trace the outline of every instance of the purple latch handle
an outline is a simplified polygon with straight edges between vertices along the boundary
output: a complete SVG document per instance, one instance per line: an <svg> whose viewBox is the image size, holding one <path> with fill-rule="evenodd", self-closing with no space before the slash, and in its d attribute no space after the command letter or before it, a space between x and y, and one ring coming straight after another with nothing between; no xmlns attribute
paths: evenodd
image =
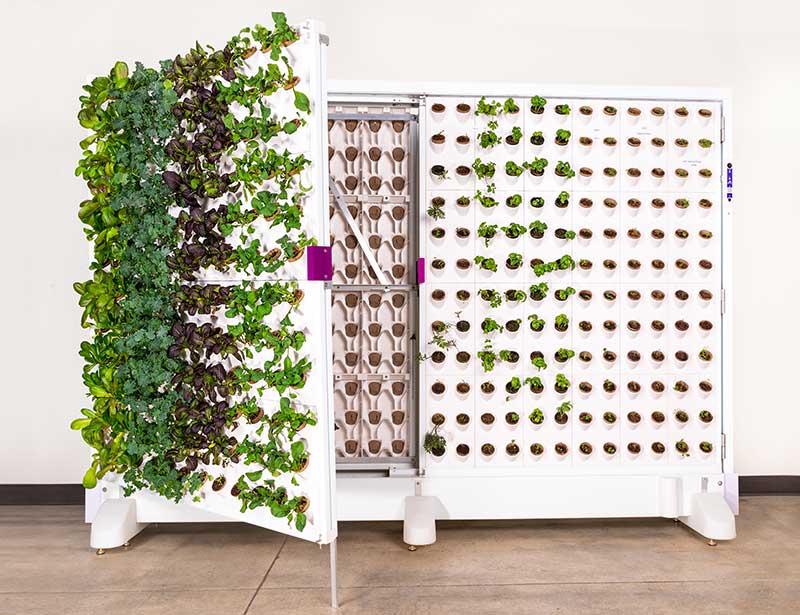
<svg viewBox="0 0 800 615"><path fill-rule="evenodd" d="M417 258L417 284L421 284L425 282L425 258Z"/></svg>
<svg viewBox="0 0 800 615"><path fill-rule="evenodd" d="M330 246L307 246L307 279L310 281L332 281L332 252Z"/></svg>

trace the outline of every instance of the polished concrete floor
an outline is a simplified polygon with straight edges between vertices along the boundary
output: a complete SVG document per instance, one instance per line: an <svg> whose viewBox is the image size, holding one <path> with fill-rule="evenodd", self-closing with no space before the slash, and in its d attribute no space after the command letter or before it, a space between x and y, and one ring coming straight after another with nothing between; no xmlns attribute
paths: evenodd
<svg viewBox="0 0 800 615"><path fill-rule="evenodd" d="M437 544L409 553L403 543L400 523L341 524L339 543L340 613L447 615L451 613L555 614L750 614L800 614L800 497L788 496L742 497L737 540L713 547L684 527L664 519L439 524ZM133 540L130 548L110 551L98 558L88 546L88 532L80 507L7 507L0 507L0 615L137 614L279 615L329 613L328 552L318 546L239 524L181 525L151 526Z"/></svg>

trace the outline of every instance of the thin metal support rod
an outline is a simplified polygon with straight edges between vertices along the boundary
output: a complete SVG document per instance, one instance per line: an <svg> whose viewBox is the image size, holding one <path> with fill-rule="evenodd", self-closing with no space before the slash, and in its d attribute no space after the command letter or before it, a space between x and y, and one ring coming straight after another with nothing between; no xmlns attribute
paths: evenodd
<svg viewBox="0 0 800 615"><path fill-rule="evenodd" d="M328 118L332 120L349 120L368 121L372 120L385 121L409 121L416 119L414 115L409 113L376 113L372 114L368 113L335 113L328 113Z"/></svg>
<svg viewBox="0 0 800 615"><path fill-rule="evenodd" d="M336 576L337 565L336 544L336 538L329 544L330 556L330 578L331 600L331 608L338 609L337 583Z"/></svg>
<svg viewBox="0 0 800 615"><path fill-rule="evenodd" d="M380 285L388 286L389 282L383 271L379 267L375 256L350 213L346 203L343 198L334 179L331 175L329 184L331 193L337 206L357 241L369 264L374 271Z"/></svg>

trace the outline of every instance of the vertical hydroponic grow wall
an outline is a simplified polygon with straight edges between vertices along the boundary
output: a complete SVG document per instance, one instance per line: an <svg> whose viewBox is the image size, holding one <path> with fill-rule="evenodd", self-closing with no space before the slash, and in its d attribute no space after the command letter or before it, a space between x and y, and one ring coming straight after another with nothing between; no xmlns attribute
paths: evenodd
<svg viewBox="0 0 800 615"><path fill-rule="evenodd" d="M88 488L101 481L103 501L124 496L139 504L135 519L187 520L194 517L166 500L321 542L333 540L329 361L316 360L330 354L327 333L330 295L323 285L329 274L329 250L315 247L327 233L323 131L326 113L323 93L324 59L319 28L311 21L294 29L276 12L272 25L245 28L218 50L200 45L152 70L118 63L108 78L95 79L82 99L81 124L94 132L85 142L80 172L87 181L93 198L82 205L81 216L95 245L94 280L76 286L85 310L84 322L96 335L81 348L87 362L85 378L95 405L73 424L96 451L84 482Z"/></svg>

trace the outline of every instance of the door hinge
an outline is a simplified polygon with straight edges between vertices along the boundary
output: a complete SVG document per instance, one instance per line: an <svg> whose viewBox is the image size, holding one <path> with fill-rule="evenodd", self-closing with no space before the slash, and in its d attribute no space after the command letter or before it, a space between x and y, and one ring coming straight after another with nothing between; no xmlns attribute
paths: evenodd
<svg viewBox="0 0 800 615"><path fill-rule="evenodd" d="M727 451L726 434L723 432L721 435L721 450L722 460L726 459L727 455Z"/></svg>
<svg viewBox="0 0 800 615"><path fill-rule="evenodd" d="M725 140L725 115L721 116L720 135L720 143L723 143Z"/></svg>
<svg viewBox="0 0 800 615"><path fill-rule="evenodd" d="M330 39L328 35L326 34L322 34L322 32L319 36L319 40L321 44L328 45L330 44Z"/></svg>
<svg viewBox="0 0 800 615"><path fill-rule="evenodd" d="M720 288L720 315L724 315L726 311L726 293L724 288Z"/></svg>

